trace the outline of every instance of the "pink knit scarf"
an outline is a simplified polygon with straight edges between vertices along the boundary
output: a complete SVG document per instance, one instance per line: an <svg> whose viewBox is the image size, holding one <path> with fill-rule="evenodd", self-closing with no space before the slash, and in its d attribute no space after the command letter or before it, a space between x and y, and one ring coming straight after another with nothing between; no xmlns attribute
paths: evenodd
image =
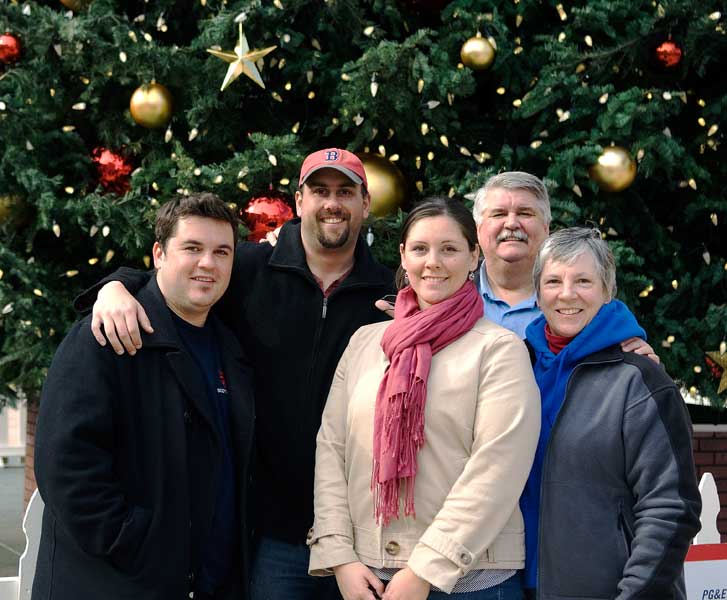
<svg viewBox="0 0 727 600"><path fill-rule="evenodd" d="M390 363L380 385L376 400L374 422L372 488L374 495L374 514L376 521L387 526L391 519L399 517L399 503L400 483L405 483L405 515L415 515L414 500L414 487L417 470L417 454L424 443L424 412L427 382L433 355L466 333L483 314L483 300L472 282L468 281L451 297L424 310L420 310L415 292L408 285L399 292L396 300L394 320L384 333L381 346Z"/></svg>

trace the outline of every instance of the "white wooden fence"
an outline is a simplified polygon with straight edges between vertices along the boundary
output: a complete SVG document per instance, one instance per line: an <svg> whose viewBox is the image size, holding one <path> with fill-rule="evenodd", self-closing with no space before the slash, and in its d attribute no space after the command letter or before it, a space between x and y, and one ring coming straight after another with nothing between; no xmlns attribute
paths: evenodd
<svg viewBox="0 0 727 600"><path fill-rule="evenodd" d="M699 486L702 498L702 509L700 518L702 527L688 553L685 564L685 579L687 595L687 600L710 600L727 598L727 544L720 544L720 534L717 528L717 517L720 510L720 502L717 488L712 473L704 473Z"/></svg>
<svg viewBox="0 0 727 600"><path fill-rule="evenodd" d="M11 461L15 461L20 466L25 455L26 435L26 420L27 418L25 402L19 402L17 407L4 406L0 412L0 468L7 466Z"/></svg>
<svg viewBox="0 0 727 600"><path fill-rule="evenodd" d="M699 485L703 503L701 517L702 529L696 537L685 562L685 576L687 591L687 600L705 600L727 597L727 544L720 544L720 535L716 525L717 516L720 510L720 504L716 486L711 473L705 473ZM18 577L0 578L0 600L30 600L41 532L44 504L37 489L33 494L27 508L23 523L23 529L26 536L26 548L20 560Z"/></svg>
<svg viewBox="0 0 727 600"><path fill-rule="evenodd" d="M37 559L42 526L42 520L44 504L37 488L29 501L23 521L23 528L26 538L26 547L19 561L19 576L0 578L0 600L30 600Z"/></svg>

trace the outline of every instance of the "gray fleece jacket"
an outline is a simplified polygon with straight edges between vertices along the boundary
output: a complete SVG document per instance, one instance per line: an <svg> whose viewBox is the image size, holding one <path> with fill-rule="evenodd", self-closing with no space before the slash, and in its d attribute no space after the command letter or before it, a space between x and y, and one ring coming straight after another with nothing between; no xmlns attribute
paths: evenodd
<svg viewBox="0 0 727 600"><path fill-rule="evenodd" d="M693 536L699 531L701 503L693 461L691 425L686 408L677 388L662 368L646 358L632 353L623 353L618 345L591 355L576 366L567 385L565 399L553 427L544 461L541 492L537 598L543 600L647 599L652 600L684 600L685 594L682 573L683 561Z"/></svg>

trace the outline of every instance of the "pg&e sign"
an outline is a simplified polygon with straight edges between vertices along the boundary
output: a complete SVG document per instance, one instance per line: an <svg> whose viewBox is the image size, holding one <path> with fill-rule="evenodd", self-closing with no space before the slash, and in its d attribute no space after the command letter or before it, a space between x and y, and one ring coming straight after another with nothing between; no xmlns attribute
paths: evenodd
<svg viewBox="0 0 727 600"><path fill-rule="evenodd" d="M699 544L691 546L684 565L687 600L727 600L727 544Z"/></svg>

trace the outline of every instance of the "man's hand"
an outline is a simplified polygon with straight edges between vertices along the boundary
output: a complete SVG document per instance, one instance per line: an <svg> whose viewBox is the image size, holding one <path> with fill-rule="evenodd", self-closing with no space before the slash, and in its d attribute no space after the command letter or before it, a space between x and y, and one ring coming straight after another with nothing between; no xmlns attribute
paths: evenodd
<svg viewBox="0 0 727 600"><path fill-rule="evenodd" d="M431 586L429 582L419 577L410 568L406 567L396 573L392 579L388 584L382 598L385 600L426 600L429 594Z"/></svg>
<svg viewBox="0 0 727 600"><path fill-rule="evenodd" d="M107 338L118 355L124 354L124 349L132 356L142 345L139 328L139 324L148 333L153 333L153 328L143 308L126 289L121 282L113 281L103 285L93 306L91 326L93 335L101 346L105 346Z"/></svg>
<svg viewBox="0 0 727 600"><path fill-rule="evenodd" d="M640 338L636 337L633 337L621 342L621 347L624 352L631 352L648 357L657 364L660 364L660 359L651 346L647 342Z"/></svg>
<svg viewBox="0 0 727 600"><path fill-rule="evenodd" d="M389 317L394 318L394 306L393 304L382 299L380 299L375 301L375 306L380 310L386 313Z"/></svg>
<svg viewBox="0 0 727 600"><path fill-rule="evenodd" d="M381 298L375 302L375 306L380 310L386 313L388 317L394 318L394 311L397 294L390 294Z"/></svg>
<svg viewBox="0 0 727 600"><path fill-rule="evenodd" d="M344 600L375 600L382 597L384 593L384 585L369 568L360 562L350 562L333 568L339 589ZM374 595L370 588L374 589L377 595Z"/></svg>

